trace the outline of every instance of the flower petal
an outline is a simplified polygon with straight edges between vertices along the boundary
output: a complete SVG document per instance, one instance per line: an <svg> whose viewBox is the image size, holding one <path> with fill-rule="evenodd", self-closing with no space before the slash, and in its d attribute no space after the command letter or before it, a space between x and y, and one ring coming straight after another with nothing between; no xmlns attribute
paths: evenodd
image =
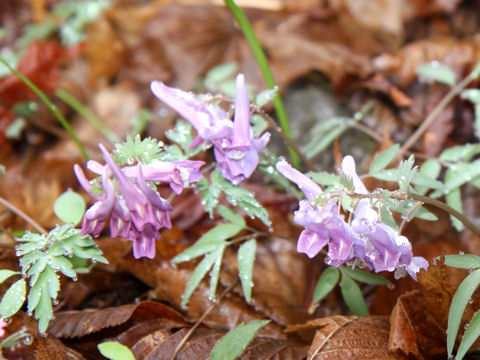
<svg viewBox="0 0 480 360"><path fill-rule="evenodd" d="M309 201L314 200L318 195L322 193L322 189L312 180L294 168L284 160L279 160L276 165L276 169L284 176L288 179L296 184L304 193Z"/></svg>
<svg viewBox="0 0 480 360"><path fill-rule="evenodd" d="M234 121L232 145L233 147L242 146L250 146L251 135L250 116L250 108L247 90L245 83L244 74L239 74L236 78L236 89L235 108Z"/></svg>

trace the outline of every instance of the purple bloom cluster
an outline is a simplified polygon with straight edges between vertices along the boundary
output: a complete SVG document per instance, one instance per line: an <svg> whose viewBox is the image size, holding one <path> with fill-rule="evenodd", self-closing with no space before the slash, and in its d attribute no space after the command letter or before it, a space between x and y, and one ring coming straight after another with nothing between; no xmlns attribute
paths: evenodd
<svg viewBox="0 0 480 360"><path fill-rule="evenodd" d="M377 212L372 206L369 199L361 199L353 211L353 218L350 224L344 221L338 206L332 198L324 204L318 206L317 199L322 193L322 189L316 183L306 176L293 168L285 161L281 159L276 166L278 171L295 184L305 193L306 200L300 201L299 208L294 215L294 221L305 228L300 235L297 246L297 250L306 254L311 258L316 255L328 244L327 263L332 266L337 267L343 264L357 260L361 260L365 266L376 272L385 271L396 271L396 275L402 276L407 273L416 280L416 274L421 268L428 269L428 263L423 257L413 257L411 244L406 237L400 235L394 229L380 221ZM368 194L366 187L356 173L354 158L347 155L342 162L342 170L353 182L355 192L361 194Z"/></svg>
<svg viewBox="0 0 480 360"><path fill-rule="evenodd" d="M83 236L88 233L95 237L99 236L106 222L110 217L110 231L112 237L122 237L133 242L133 252L135 258L146 257L151 258L155 257L155 239L160 237L159 229L164 228L171 228L170 213L172 209L171 205L149 186L147 181L168 182L173 191L178 194L182 191L183 187L199 180L202 176L198 169L205 163L201 161L183 161L169 162L155 161L146 165L141 164L124 168L119 167L104 147L100 145L106 164L102 165L95 161L90 160L87 164L87 168L101 177L103 192L100 196L92 190L93 185L86 178L80 166L74 165L74 171L81 185L97 201L85 212L81 232Z"/></svg>
<svg viewBox="0 0 480 360"><path fill-rule="evenodd" d="M198 135L190 145L191 148L205 142L213 144L217 167L224 177L236 185L249 178L257 166L259 158L258 153L264 149L270 139L270 133L265 133L259 138L253 138L250 122L250 108L247 91L243 74L239 74L236 79L236 91L234 121L230 119L229 114L219 107L199 100L193 94L169 87L158 81L151 82L151 89L154 95L174 109L193 125Z"/></svg>

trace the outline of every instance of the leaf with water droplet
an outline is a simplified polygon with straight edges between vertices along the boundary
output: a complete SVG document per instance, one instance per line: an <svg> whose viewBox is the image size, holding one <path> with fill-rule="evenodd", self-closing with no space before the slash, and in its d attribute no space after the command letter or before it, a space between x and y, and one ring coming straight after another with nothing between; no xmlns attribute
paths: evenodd
<svg viewBox="0 0 480 360"><path fill-rule="evenodd" d="M14 275L21 274L18 272L6 269L2 269L4 270L0 270L0 284L8 278Z"/></svg>
<svg viewBox="0 0 480 360"><path fill-rule="evenodd" d="M13 315L19 311L23 304L25 300L26 294L26 284L25 279L22 278L10 286L3 296L2 300L0 303L0 316L3 318L7 318Z"/></svg>
<svg viewBox="0 0 480 360"><path fill-rule="evenodd" d="M377 275L373 274L357 269L353 269L346 267L342 267L342 272L346 273L351 278L357 281L358 281L369 284L380 285L387 285L392 283L387 279Z"/></svg>
<svg viewBox="0 0 480 360"><path fill-rule="evenodd" d="M455 342L461 321L466 307L472 295L479 285L480 283L480 270L475 270L466 277L459 286L453 298L451 303L448 317L447 338L447 351L449 356L451 356L454 348Z"/></svg>
<svg viewBox="0 0 480 360"><path fill-rule="evenodd" d="M217 286L218 282L221 265L223 257L224 250L226 246L221 246L220 248L215 251L216 255L216 257L210 276L210 287L209 298L214 299Z"/></svg>
<svg viewBox="0 0 480 360"><path fill-rule="evenodd" d="M382 152L375 158L371 165L369 170L370 174L378 172L384 169L388 166L395 156L399 148L399 144L395 144Z"/></svg>
<svg viewBox="0 0 480 360"><path fill-rule="evenodd" d="M218 213L226 220L243 228L247 227L246 226L246 223L244 218L239 213L234 211L230 208L227 207L223 205L218 205L217 208Z"/></svg>
<svg viewBox="0 0 480 360"><path fill-rule="evenodd" d="M472 269L476 269L480 268L480 257L472 254L456 254L452 255L445 255L445 265L452 266L457 268Z"/></svg>
<svg viewBox="0 0 480 360"><path fill-rule="evenodd" d="M270 322L269 320L255 320L245 324L243 323L228 332L213 348L210 360L234 360L239 357L248 345L253 339L258 330Z"/></svg>
<svg viewBox="0 0 480 360"><path fill-rule="evenodd" d="M253 272L253 267L255 258L257 243L255 239L251 239L243 243L240 247L238 251L238 258L239 276L241 281L242 289L244 294L245 300L249 303L251 299L251 295L253 284L252 280Z"/></svg>

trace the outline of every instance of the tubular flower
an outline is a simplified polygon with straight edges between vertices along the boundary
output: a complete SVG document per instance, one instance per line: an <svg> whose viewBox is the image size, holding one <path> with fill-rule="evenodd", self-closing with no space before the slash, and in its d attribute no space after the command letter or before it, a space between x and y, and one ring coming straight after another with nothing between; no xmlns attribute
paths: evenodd
<svg viewBox="0 0 480 360"><path fill-rule="evenodd" d="M371 206L369 199L361 199L353 213L352 227L359 239L358 243L363 245L358 247L358 251L357 256L363 259L365 263L369 268L373 268L375 272L386 271L392 272L398 269L404 269L416 280L416 273L421 268L428 269L428 262L421 257L413 257L411 244L406 237L399 235L397 231L380 221L377 212ZM353 180L355 192L362 194L368 193L367 189L359 177L356 172L354 159L350 156L346 156L342 162L342 171Z"/></svg>
<svg viewBox="0 0 480 360"><path fill-rule="evenodd" d="M173 108L187 120L191 123L198 133L198 137L189 145L192 147L204 142L212 143L218 169L224 177L236 185L251 176L258 163L258 153L264 149L270 138L270 133L265 133L259 138L253 138L250 122L250 108L247 91L243 74L239 74L236 79L236 91L234 121L230 120L228 114L218 107L204 103L195 98L192 94L168 87L157 81L152 82L151 89L155 96Z"/></svg>
<svg viewBox="0 0 480 360"><path fill-rule="evenodd" d="M294 215L294 221L306 229L300 234L296 250L307 254L310 258L316 255L328 244L327 263L332 266L337 267L352 260L360 260L369 268L376 272L383 271L396 271L396 275L402 276L407 273L416 280L416 274L420 268L427 269L429 264L423 257L413 257L411 244L406 237L399 235L397 231L380 221L376 210L372 207L369 199L361 199L353 212L353 219L351 224L347 224L339 213L339 206L331 199L320 205L318 200L322 193L321 188L312 180L292 167L284 160L280 160L276 166L277 170L288 179L296 184L305 194L307 200L300 201L299 208ZM342 162L342 171L352 179L355 193L368 194L366 187L356 173L354 159L350 156L346 156Z"/></svg>
<svg viewBox="0 0 480 360"><path fill-rule="evenodd" d="M5 329L3 329L7 326L7 322L6 322L2 319L0 318L0 338L4 336L5 334Z"/></svg>
<svg viewBox="0 0 480 360"><path fill-rule="evenodd" d="M339 209L332 199L322 206L316 205L315 201L322 192L321 188L312 180L289 165L285 160L281 160L276 165L277 170L288 179L295 183L305 194L307 199L300 201L300 208L294 213L294 221L306 229L300 235L297 245L297 251L305 253L311 258L318 254L328 243L328 263L333 266L337 267L353 258L353 254L354 234L350 228L339 215Z"/></svg>
<svg viewBox="0 0 480 360"><path fill-rule="evenodd" d="M172 209L169 203L148 185L146 181L164 181L169 182L172 189L178 193L191 182L197 181L201 176L197 169L204 163L192 161L191 162L163 163L157 167L162 175L158 175L152 180L147 179L143 172L147 170L150 177L152 176L150 165L139 165L123 169L118 166L104 147L100 145L106 164L102 165L94 161L88 161L87 166L91 171L100 175L102 180L103 194L99 196L92 191L92 186L79 166L75 165L74 169L80 183L84 188L97 202L85 212L82 227L82 234L90 233L94 237L99 236L109 216L111 237L119 236L133 242L134 258L147 257L152 259L155 255L155 239L160 237L159 229L164 228L171 228L170 213Z"/></svg>

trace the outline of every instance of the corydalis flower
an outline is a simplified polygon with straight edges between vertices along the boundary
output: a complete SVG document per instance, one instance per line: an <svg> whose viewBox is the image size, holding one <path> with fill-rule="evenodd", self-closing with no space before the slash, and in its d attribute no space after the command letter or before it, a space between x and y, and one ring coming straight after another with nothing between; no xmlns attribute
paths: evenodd
<svg viewBox="0 0 480 360"><path fill-rule="evenodd" d="M376 272L383 271L396 271L396 275L402 275L408 272L410 276L416 280L416 274L420 268L427 269L428 263L423 257L413 257L411 245L407 238L399 235L397 231L380 221L376 210L372 206L369 199L360 199L353 213L353 220L351 224L347 224L339 213L339 209L332 198L320 206L318 199L322 192L321 188L309 178L293 168L282 159L276 166L278 171L297 185L304 192L307 199L300 202L300 209L294 213L294 221L305 228L298 240L297 251L306 253L310 257L315 256L328 243L328 264L337 267L351 260L360 260L369 268ZM352 180L355 192L361 194L368 194L366 187L356 173L354 159L350 156L346 156L342 162L342 171Z"/></svg>
<svg viewBox="0 0 480 360"><path fill-rule="evenodd" d="M322 190L316 183L306 176L292 167L285 161L282 160L276 164L277 170L283 175L291 181L297 184L300 189L305 193L307 199L300 201L300 208L294 213L294 221L305 228L300 235L297 245L297 251L305 253L311 258L317 255L328 243L328 252L329 264L337 267L346 262L352 259L353 254L352 249L354 242L354 235L350 228L339 215L339 209L332 199L322 205L315 205L316 199L322 194Z"/></svg>
<svg viewBox="0 0 480 360"><path fill-rule="evenodd" d="M79 166L75 165L74 169L80 183L84 188L97 202L88 209L84 216L82 227L82 235L89 233L95 237L99 236L108 218L110 217L110 229L112 237L120 236L133 242L134 258L144 257L153 258L155 254L155 239L160 238L159 229L172 227L169 214L172 210L170 204L148 185L146 181L163 181L170 182L170 186L178 193L191 182L197 181L201 176L197 169L204 163L191 161L171 163L161 162L121 169L102 145L99 145L106 163L102 165L94 161L89 161L86 166L93 172L101 176L102 182L103 194L99 195L94 192L90 183ZM143 172L145 166L149 177L154 180L147 180ZM157 168L157 172L152 171Z"/></svg>
<svg viewBox="0 0 480 360"><path fill-rule="evenodd" d="M4 336L5 334L5 329L3 329L7 326L7 322L6 322L2 319L0 319L0 338Z"/></svg>
<svg viewBox="0 0 480 360"><path fill-rule="evenodd" d="M197 99L190 93L168 87L162 83L157 81L152 82L151 89L155 96L173 108L187 120L191 123L198 133L198 137L192 142L191 147L203 142L211 143L214 147L214 152L218 168L224 177L237 185L251 176L258 163L258 153L264 149L270 139L270 133L265 133L259 138L253 138L250 122L250 108L247 91L243 74L239 74L236 79L236 91L234 121L232 122L227 113L220 108L211 104L207 104Z"/></svg>
<svg viewBox="0 0 480 360"><path fill-rule="evenodd" d="M383 271L390 271L400 270L396 273L408 272L410 276L416 280L416 273L421 268L428 269L428 263L423 257L413 257L411 244L405 236L399 235L397 231L379 220L378 212L373 209L369 199L362 199L358 203L353 213L352 228L358 237L356 252L358 257L363 259L368 268L373 268L376 272ZM368 191L356 172L354 159L350 156L346 156L342 162L342 170L346 175L352 179L354 186L354 191L360 194L367 194Z"/></svg>

